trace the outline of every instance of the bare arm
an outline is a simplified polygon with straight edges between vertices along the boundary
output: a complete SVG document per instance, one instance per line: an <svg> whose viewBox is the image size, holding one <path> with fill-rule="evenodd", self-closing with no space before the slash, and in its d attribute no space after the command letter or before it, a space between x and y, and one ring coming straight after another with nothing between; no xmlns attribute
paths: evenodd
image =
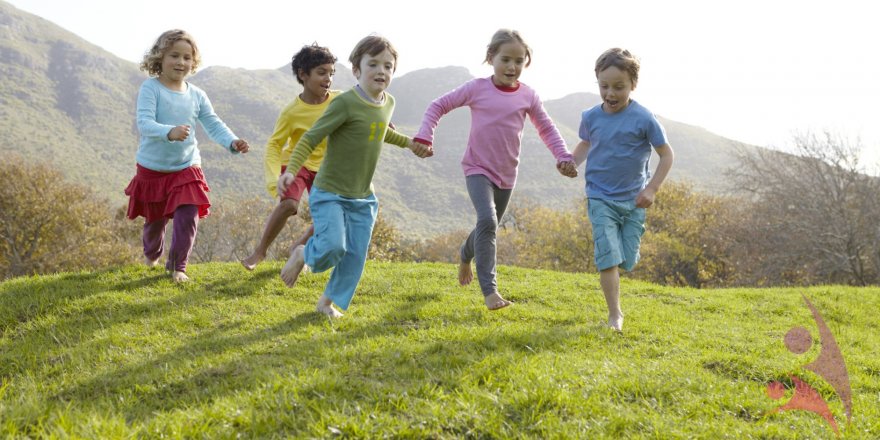
<svg viewBox="0 0 880 440"><path fill-rule="evenodd" d="M654 148L660 159L653 176L645 188L636 196L636 206L640 208L648 208L653 204L655 196L663 182L667 176L672 166L674 159L674 154L672 148L667 144Z"/></svg>
<svg viewBox="0 0 880 440"><path fill-rule="evenodd" d="M590 148L591 144L587 141L581 140L575 147L572 153L576 168L578 167L586 160L587 154Z"/></svg>

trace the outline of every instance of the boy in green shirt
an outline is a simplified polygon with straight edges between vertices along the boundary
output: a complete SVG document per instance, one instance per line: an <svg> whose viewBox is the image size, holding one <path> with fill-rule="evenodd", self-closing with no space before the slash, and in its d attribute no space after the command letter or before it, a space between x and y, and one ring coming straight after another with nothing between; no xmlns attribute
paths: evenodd
<svg viewBox="0 0 880 440"><path fill-rule="evenodd" d="M411 149L420 159L432 155L431 147L411 142L411 138L397 132L388 126L395 104L394 98L384 90L390 85L396 66L397 52L386 38L371 35L363 39L356 45L349 58L358 84L332 101L326 111L300 139L290 157L286 172L278 180L278 191L285 191L295 178L290 170L298 170L318 143L326 137L327 145L324 161L310 194L310 207L316 233L307 243L296 247L281 272L281 278L292 288L306 263L315 273L335 268L316 309L332 318L343 316L332 304L347 310L363 271L378 207L371 182L383 143L389 143Z"/></svg>

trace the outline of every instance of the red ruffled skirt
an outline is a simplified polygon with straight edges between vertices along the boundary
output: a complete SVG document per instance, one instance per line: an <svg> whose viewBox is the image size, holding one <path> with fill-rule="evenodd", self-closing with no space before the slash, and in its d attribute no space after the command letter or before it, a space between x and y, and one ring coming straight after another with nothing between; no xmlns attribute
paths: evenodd
<svg viewBox="0 0 880 440"><path fill-rule="evenodd" d="M140 216L145 217L148 223L164 218L173 218L173 213L178 206L185 205L197 205L199 218L203 218L209 215L210 201L207 193L210 191L201 168L196 165L176 172L166 173L151 170L138 164L136 174L125 190L125 194L129 196L128 219L134 219Z"/></svg>

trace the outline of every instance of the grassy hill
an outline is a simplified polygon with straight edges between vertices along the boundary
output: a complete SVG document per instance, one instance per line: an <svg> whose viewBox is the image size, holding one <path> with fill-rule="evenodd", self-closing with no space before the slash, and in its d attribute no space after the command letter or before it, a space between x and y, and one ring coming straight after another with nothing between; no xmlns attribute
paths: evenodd
<svg viewBox="0 0 880 440"><path fill-rule="evenodd" d="M791 389L779 402L766 395L766 384L778 380L790 384L791 373L816 386L841 424L843 408L831 387L801 367L817 358L819 343L800 356L786 350L782 337L794 326L804 326L816 339L819 332L800 294L810 297L830 327L844 355L852 385L853 417L842 438L877 438L880 434L880 363L875 312L880 306L880 289L831 286L806 289L753 289L707 290L676 289L623 280L623 303L627 318L623 335L602 327L606 308L595 276L500 267L500 287L517 304L501 312L486 312L476 286L461 288L454 283L455 266L439 264L391 264L370 262L350 310L344 318L332 322L313 311L313 305L326 281L326 274L307 274L294 289L285 288L277 276L281 263L266 263L250 274L235 264L192 265L189 272L195 282L175 286L162 271L136 266L8 280L0 285L0 434L10 438L236 438L311 438L343 436L353 438L834 438L830 429L820 416L804 411L770 412L792 397Z"/></svg>
<svg viewBox="0 0 880 440"><path fill-rule="evenodd" d="M0 0L0 138L0 153L15 151L34 161L51 161L72 180L85 183L118 207L126 202L122 191L133 174L138 137L134 121L136 94L145 76L134 63L122 60L45 20L19 10ZM273 70L253 70L212 67L199 71L190 81L206 91L220 117L241 137L251 141L252 153L237 157L212 143L202 130L197 130L204 168L216 200L260 196L272 203L262 186L262 166L265 144L272 132L278 112L301 91L286 65ZM426 236L472 226L473 216L459 163L466 144L469 127L469 111L461 108L444 118L436 134L437 154L425 162L414 157L410 152L390 146L382 154L374 182L385 215L406 234ZM714 191L723 186L723 171L733 163L731 153L734 142L695 127L664 119L678 158L670 179L691 179L699 189ZM553 207L561 207L582 195L583 179L564 179L556 173L553 159L531 125L526 123L516 199L527 197ZM416 70L396 78L389 89L399 102L392 120L402 132L413 135L429 102L472 77L462 66ZM577 143L577 130L581 112L599 101L595 94L579 93L544 103L570 145ZM355 84L349 68L339 64L334 87L345 90Z"/></svg>

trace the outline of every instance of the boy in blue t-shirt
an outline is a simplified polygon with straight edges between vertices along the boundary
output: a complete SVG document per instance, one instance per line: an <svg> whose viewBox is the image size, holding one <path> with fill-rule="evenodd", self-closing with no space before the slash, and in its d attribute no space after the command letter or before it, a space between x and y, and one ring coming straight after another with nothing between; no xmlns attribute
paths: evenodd
<svg viewBox="0 0 880 440"><path fill-rule="evenodd" d="M585 174L589 217L592 225L595 261L600 274L600 282L609 311L608 326L622 332L623 316L619 303L619 267L630 272L638 262L640 241L644 231L645 209L653 204L656 193L672 167L673 151L668 142L664 128L650 111L629 98L638 81L639 61L627 50L614 48L606 51L597 59L595 67L602 103L583 112L579 133L581 141L574 149L573 155L577 166L587 159ZM648 165L652 146L660 159L653 176L649 174Z"/></svg>

